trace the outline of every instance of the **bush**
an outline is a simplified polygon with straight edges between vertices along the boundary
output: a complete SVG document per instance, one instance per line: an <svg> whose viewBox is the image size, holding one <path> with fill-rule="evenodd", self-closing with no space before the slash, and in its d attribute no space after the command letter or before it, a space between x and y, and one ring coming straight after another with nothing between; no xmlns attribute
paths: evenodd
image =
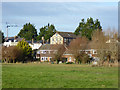
<svg viewBox="0 0 120 90"><path fill-rule="evenodd" d="M66 64L75 64L72 62L66 62Z"/></svg>

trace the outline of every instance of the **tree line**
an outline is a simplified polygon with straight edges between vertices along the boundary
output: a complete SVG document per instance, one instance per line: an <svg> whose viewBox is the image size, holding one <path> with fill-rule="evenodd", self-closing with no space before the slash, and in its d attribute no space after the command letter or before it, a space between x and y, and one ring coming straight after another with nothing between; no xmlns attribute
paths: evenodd
<svg viewBox="0 0 120 90"><path fill-rule="evenodd" d="M33 53L32 49L29 45L25 40L21 40L23 41L18 42L17 46L5 47L4 45L2 48L2 58L3 62L10 63L21 62L25 63L26 62L34 60L33 59Z"/></svg>
<svg viewBox="0 0 120 90"><path fill-rule="evenodd" d="M76 63L85 63L91 60L91 59L84 51L88 48L93 48L97 50L97 54L102 64L105 61L110 62L114 62L114 61L118 60L117 54L118 56L119 52L117 52L118 48L118 43L113 43L115 42L110 43L106 43L107 40L118 40L118 36L117 32L108 30L109 31L104 32L102 31L102 27L99 20L97 18L94 22L93 18L89 17L91 18L86 19L88 20L86 22L83 18L81 21L78 26L75 30L74 34L78 36L77 37L75 40L71 41L70 45L68 47L70 51L73 55L76 61ZM33 52L31 48L28 43L23 40L24 41L19 42L17 46L15 47L7 47L9 48L3 47L3 48L2 52L4 61L7 62L13 62L20 61L24 62L33 60ZM23 27L18 34L20 37L25 39L26 40L33 40L31 39L37 40L37 41L42 39L43 36L45 40L45 41L49 41L50 37L56 32L55 26L53 24L49 24L40 28L40 30L39 34L37 34L37 30L34 25L30 24L31 23L26 23ZM54 56L54 60L57 60L58 63L62 58L63 53L65 49L64 48L63 46L59 47L58 46L58 51ZM4 42L4 36L2 32L0 32L2 34L0 35L2 38L2 42ZM82 51L79 51L80 50Z"/></svg>
<svg viewBox="0 0 120 90"><path fill-rule="evenodd" d="M118 35L117 31L111 30L106 30L106 32L99 30L97 30L93 32L92 36L92 40L90 41L87 37L83 36L83 37L78 36L76 39L72 40L70 44L67 48L67 49L70 55L71 53L75 59L75 63L81 64L82 63L89 63L94 60L93 58L88 55L89 54L84 51L91 49L97 50L96 51L96 56L99 60L98 61L100 66L103 65L107 64L107 65L112 63L116 63L116 62L120 61L119 54L120 56L120 52L118 50L120 49L118 39ZM54 58L53 59L58 61L56 62L62 61L62 56L64 52L64 50L65 50L63 46L58 46L58 50L56 54L54 54Z"/></svg>
<svg viewBox="0 0 120 90"><path fill-rule="evenodd" d="M55 34L57 30L56 29L54 25L53 24L49 24L48 22L48 24L44 26L39 29L39 33L38 34L37 30L34 25L29 22L30 23L26 23L17 35L18 36L25 39L25 40L29 40L31 41L33 39L37 41L42 40L42 37L44 37L45 41L50 41L50 37L54 34ZM88 17L86 22L85 19L82 19L77 28L75 29L74 34L78 36L84 36L90 40L92 39L92 32L98 29L101 30L102 30L102 27L99 20L98 19L94 20L92 20L94 19L90 17L89 19ZM3 32L0 31L0 37L3 39L1 40L3 44L4 40L4 36Z"/></svg>
<svg viewBox="0 0 120 90"><path fill-rule="evenodd" d="M38 41L42 39L42 37L44 37L45 41L49 41L50 37L54 34L55 34L56 30L55 26L52 24L47 23L49 24L40 28L39 34L37 34L37 30L34 25L30 24L31 23L26 23L23 27L18 34L18 36L22 37L20 38L25 38L27 40L31 40L33 39ZM93 18L89 17L91 18L88 18L86 22L84 21L86 20L82 19L78 26L75 30L74 33L76 35L84 36L90 40L93 38L91 38L92 36L92 32L98 29L101 30L102 30L102 25L101 27L100 22L97 18L94 22Z"/></svg>

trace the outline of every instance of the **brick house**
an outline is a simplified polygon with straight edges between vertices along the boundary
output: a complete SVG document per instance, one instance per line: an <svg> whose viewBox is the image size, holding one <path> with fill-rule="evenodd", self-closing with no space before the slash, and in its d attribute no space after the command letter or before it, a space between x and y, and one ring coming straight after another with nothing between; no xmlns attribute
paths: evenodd
<svg viewBox="0 0 120 90"><path fill-rule="evenodd" d="M97 55L97 51L92 45L91 47L91 42L89 45L88 43L88 47L84 50L85 53L89 55L89 57L94 59L95 60L99 59L98 58ZM75 60L74 56L69 48L67 48L62 57L66 59L67 62L75 62ZM80 49L79 51L81 51Z"/></svg>
<svg viewBox="0 0 120 90"><path fill-rule="evenodd" d="M58 46L59 47L63 44L43 44L37 51L36 59L37 58L38 58L42 61L41 62L47 61L51 61L55 54L58 50Z"/></svg>

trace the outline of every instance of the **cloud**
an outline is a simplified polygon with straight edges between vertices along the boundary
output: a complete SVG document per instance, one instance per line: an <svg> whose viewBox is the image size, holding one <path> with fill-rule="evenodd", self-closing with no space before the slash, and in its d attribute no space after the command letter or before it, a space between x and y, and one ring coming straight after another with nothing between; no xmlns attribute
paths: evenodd
<svg viewBox="0 0 120 90"><path fill-rule="evenodd" d="M117 22L116 22L118 18L117 19L118 14L117 9L118 11L118 4L114 2L115 3L111 2L107 3L103 2L100 3L96 2L58 2L60 3L56 2L20 2L22 3L14 2L6 2L2 3L2 8L3 22L7 22L6 21L12 24L17 23L15 24L22 25L28 22L34 23L39 32L39 28L40 28L48 23L56 24L55 25L56 27L59 31L64 30L70 31L74 31L78 25L81 19L83 18L87 19L88 17L92 17L95 19L99 19L104 29L108 27L110 25L112 28L113 26L117 27ZM18 32L21 28L21 27L17 29L16 29L15 33L10 35L13 35ZM5 27L5 25L2 26Z"/></svg>

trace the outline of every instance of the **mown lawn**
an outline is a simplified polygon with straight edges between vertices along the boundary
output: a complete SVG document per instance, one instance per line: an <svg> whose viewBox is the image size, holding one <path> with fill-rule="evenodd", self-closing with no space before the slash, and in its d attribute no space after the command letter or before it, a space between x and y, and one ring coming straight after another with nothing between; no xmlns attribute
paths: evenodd
<svg viewBox="0 0 120 90"><path fill-rule="evenodd" d="M54 64L41 64L37 63L39 64L3 64L2 67L2 87L5 88L117 88L118 86L118 68L116 67L92 67L89 65L79 65L71 64L73 65L63 64L58 64L60 65Z"/></svg>

